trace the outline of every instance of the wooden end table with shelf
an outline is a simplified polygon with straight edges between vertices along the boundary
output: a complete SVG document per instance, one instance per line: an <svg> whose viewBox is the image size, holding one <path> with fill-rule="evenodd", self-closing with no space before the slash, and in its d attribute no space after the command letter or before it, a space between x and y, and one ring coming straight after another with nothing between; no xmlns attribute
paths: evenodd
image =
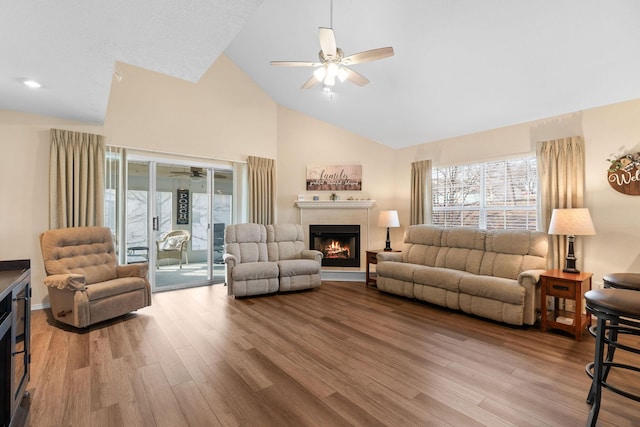
<svg viewBox="0 0 640 427"><path fill-rule="evenodd" d="M577 341L581 341L583 332L586 325L591 325L591 316L587 314L583 313L583 296L592 286L592 273L566 273L561 270L557 269L543 272L541 276L541 329L544 333L547 329L553 329L562 330L574 335ZM575 301L575 312L569 312L560 309L560 299ZM553 306L550 308L547 307L547 297L554 297ZM566 323L559 322L558 318L571 319Z"/></svg>
<svg viewBox="0 0 640 427"><path fill-rule="evenodd" d="M375 273L371 273L370 268L370 264L377 264L377 254L383 252L401 252L400 250L396 250L386 251L383 249L376 249L374 250L366 250L366 271L365 284L368 288L370 286L375 287L377 286L376 275Z"/></svg>

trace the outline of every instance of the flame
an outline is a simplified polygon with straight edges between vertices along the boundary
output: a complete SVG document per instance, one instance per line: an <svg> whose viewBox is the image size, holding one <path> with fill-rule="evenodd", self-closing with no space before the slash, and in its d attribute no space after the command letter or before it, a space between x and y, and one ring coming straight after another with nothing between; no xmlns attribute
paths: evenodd
<svg viewBox="0 0 640 427"><path fill-rule="evenodd" d="M331 240L329 244L323 247L323 251L326 258L336 258L347 259L351 256L350 252L350 248L348 244L345 244L337 240Z"/></svg>

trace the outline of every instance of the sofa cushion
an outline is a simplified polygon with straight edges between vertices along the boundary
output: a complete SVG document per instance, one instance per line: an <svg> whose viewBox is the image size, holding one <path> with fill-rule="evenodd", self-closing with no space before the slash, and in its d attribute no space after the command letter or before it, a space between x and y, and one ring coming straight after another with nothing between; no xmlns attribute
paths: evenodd
<svg viewBox="0 0 640 427"><path fill-rule="evenodd" d="M247 262L236 265L232 271L232 277L234 281L241 281L262 279L277 278L279 271L277 263L273 262L264 261L262 262Z"/></svg>
<svg viewBox="0 0 640 427"><path fill-rule="evenodd" d="M469 274L465 272L457 270L444 268L421 266L417 266L414 272L413 279L415 284L432 286L456 292L458 292L460 280L463 276Z"/></svg>
<svg viewBox="0 0 640 427"><path fill-rule="evenodd" d="M383 261L385 262L378 263L376 267L376 271L379 275L383 275L387 277L391 277L398 280L403 281L412 282L415 270L421 266L409 263L401 262Z"/></svg>
<svg viewBox="0 0 640 427"><path fill-rule="evenodd" d="M135 277L124 277L93 284L87 285L86 290L87 297L89 301L94 301L99 299L106 298L121 294L138 290L145 290L145 281L143 278Z"/></svg>
<svg viewBox="0 0 640 427"><path fill-rule="evenodd" d="M57 229L52 232L43 233L40 238L43 258L47 275L68 274L76 274L85 276L86 283L89 284L117 278L116 265L116 256L110 229L105 227L71 227L73 228Z"/></svg>
<svg viewBox="0 0 640 427"><path fill-rule="evenodd" d="M466 294L518 305L524 304L525 292L524 287L520 286L516 280L504 278L479 275L473 275L469 274L461 278L460 283L460 292Z"/></svg>
<svg viewBox="0 0 640 427"><path fill-rule="evenodd" d="M284 277L300 275L306 275L317 274L320 272L321 266L317 261L308 259L292 259L290 260L282 260L278 262L279 272L279 277Z"/></svg>
<svg viewBox="0 0 640 427"><path fill-rule="evenodd" d="M447 228L443 230L440 246L446 247L485 250L485 238L488 230L461 227L459 228Z"/></svg>
<svg viewBox="0 0 640 427"><path fill-rule="evenodd" d="M403 246L402 254L403 262L420 265L435 266L437 257L441 248L438 246L433 246L418 244L408 243Z"/></svg>
<svg viewBox="0 0 640 427"><path fill-rule="evenodd" d="M512 279L516 279L521 272L533 269L546 269L546 250L548 242L548 237L545 233L525 230L492 230L487 232L486 245L487 251L484 255L478 274Z"/></svg>
<svg viewBox="0 0 640 427"><path fill-rule="evenodd" d="M236 257L236 262L239 263L267 261L268 259L266 239L267 235L265 226L261 224L249 223L241 224L230 225L225 228L225 246L226 252Z"/></svg>
<svg viewBox="0 0 640 427"><path fill-rule="evenodd" d="M404 236L405 242L402 252L403 256L403 262L422 265L435 266L436 258L439 252L442 233L442 228L428 225L416 225L407 229Z"/></svg>

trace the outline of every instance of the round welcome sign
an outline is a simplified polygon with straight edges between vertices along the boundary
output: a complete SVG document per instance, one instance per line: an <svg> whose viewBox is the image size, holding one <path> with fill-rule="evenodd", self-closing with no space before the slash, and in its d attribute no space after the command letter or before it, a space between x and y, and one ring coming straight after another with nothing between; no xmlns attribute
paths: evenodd
<svg viewBox="0 0 640 427"><path fill-rule="evenodd" d="M628 154L612 160L609 160L611 163L608 173L608 182L613 189L621 193L629 195L640 195L640 152L636 153Z"/></svg>

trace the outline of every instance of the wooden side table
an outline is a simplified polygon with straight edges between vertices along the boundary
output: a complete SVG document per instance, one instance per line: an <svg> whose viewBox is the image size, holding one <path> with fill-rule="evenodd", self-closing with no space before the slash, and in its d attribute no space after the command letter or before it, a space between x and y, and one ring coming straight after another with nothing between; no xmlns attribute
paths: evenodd
<svg viewBox="0 0 640 427"><path fill-rule="evenodd" d="M366 276L365 283L366 287L371 286L375 287L377 284L375 274L370 272L370 264L377 264L377 254L381 252L388 252L390 251L384 251L384 249L377 249L373 250L366 250ZM392 250L391 252L402 252L399 250Z"/></svg>
<svg viewBox="0 0 640 427"><path fill-rule="evenodd" d="M591 325L591 316L587 314L583 314L583 299L584 293L591 289L592 283L592 273L587 273L583 272L575 274L571 273L565 273L561 270L557 269L543 272L541 275L541 329L544 333L547 329L556 329L565 331L574 335L577 341L582 341L582 333L586 325ZM574 313L561 310L559 302L560 299L571 300L575 301L575 311ZM553 306L550 311L547 307L547 296L554 297ZM559 318L565 319L565 322L558 322Z"/></svg>

